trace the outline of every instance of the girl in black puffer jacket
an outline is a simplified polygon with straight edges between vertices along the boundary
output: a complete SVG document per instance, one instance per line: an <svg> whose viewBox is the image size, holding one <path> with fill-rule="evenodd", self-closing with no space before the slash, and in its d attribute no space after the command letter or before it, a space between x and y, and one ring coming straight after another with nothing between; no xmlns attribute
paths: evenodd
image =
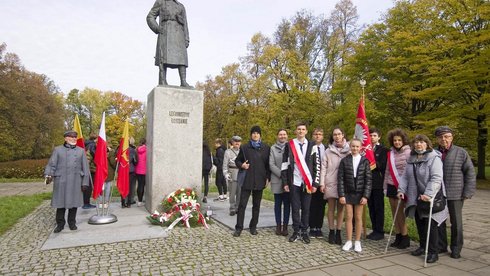
<svg viewBox="0 0 490 276"><path fill-rule="evenodd" d="M362 251L360 240L362 227L362 218L363 208L370 196L372 187L371 182L371 173L369 161L365 157L360 155L362 143L360 140L355 138L350 141L351 154L342 159L339 166L338 177L338 187L339 203L346 205L346 230L347 240L345 244L342 248L345 251L349 251L352 247L352 234L353 228L352 221L354 215L355 217L356 239L354 245L354 249L357 253Z"/></svg>

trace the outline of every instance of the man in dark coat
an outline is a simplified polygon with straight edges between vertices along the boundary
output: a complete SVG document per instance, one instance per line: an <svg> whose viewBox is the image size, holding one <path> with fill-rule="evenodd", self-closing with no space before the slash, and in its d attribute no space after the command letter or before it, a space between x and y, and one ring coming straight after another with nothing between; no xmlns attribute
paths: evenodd
<svg viewBox="0 0 490 276"><path fill-rule="evenodd" d="M89 165L84 150L76 146L77 136L77 132L73 131L68 131L64 133L65 140L64 144L55 148L44 171L48 184L52 179L53 183L53 191L51 205L53 208L57 208L56 215L56 221L57 225L53 232L57 233L63 230L65 223L65 213L68 208L68 223L70 230L77 230L76 219L77 208L83 205L83 198L82 191L88 189L89 185Z"/></svg>
<svg viewBox="0 0 490 276"><path fill-rule="evenodd" d="M310 237L322 238L323 236L322 230L324 217L325 217L325 209L327 201L324 197L324 193L318 188L314 194L313 192L310 207L309 221L310 233ZM318 160L320 164L326 149L325 145L322 142L324 138L324 133L323 129L319 128L314 128L312 136L312 141L317 151Z"/></svg>
<svg viewBox="0 0 490 276"><path fill-rule="evenodd" d="M284 150L281 177L285 192L290 192L293 226L293 233L289 239L289 242L293 242L301 238L304 243L310 243L310 239L308 234L309 222L309 216L312 193L315 193L319 186L320 178L320 164L318 157L317 149L312 141L306 140L307 129L305 123L300 122L296 126L296 138L287 143Z"/></svg>
<svg viewBox="0 0 490 276"><path fill-rule="evenodd" d="M451 243L450 247L451 251L450 258L459 259L463 244L463 229L462 210L465 199L470 199L474 194L476 189L476 178L474 168L469 155L466 150L453 144L453 130L447 126L441 126L435 129L435 133L439 146L438 150L441 151L443 163L443 176L444 184L446 189L447 203L451 225ZM447 236L446 227L439 227L441 241L440 248L441 252L447 252Z"/></svg>
<svg viewBox="0 0 490 276"><path fill-rule="evenodd" d="M384 239L384 195L383 186L384 178L387 162L387 157L388 149L379 142L381 138L381 132L376 128L371 128L370 131L371 143L375 157L376 167L372 172L372 186L371 195L368 201L369 212L372 225L373 232L366 236L367 238L373 240L379 240Z"/></svg>
<svg viewBox="0 0 490 276"><path fill-rule="evenodd" d="M250 131L251 139L248 143L240 147L240 151L235 161L236 166L242 170L246 170L246 174L244 182L241 188L239 205L237 215L237 221L233 235L234 237L239 237L243 229L246 208L250 195L252 195L252 217L250 221L249 227L251 235L257 235L258 233L256 228L258 223L260 207L263 191L266 186L267 181L270 181L270 177L271 173L269 165L270 147L261 141L261 130L259 126L253 126Z"/></svg>
<svg viewBox="0 0 490 276"><path fill-rule="evenodd" d="M166 76L167 68L176 68L178 69L182 87L189 87L186 81L186 68L188 67L187 48L189 45L189 35L185 8L182 4L175 0L156 0L153 6L147 16L147 21L148 25L153 32L158 35L155 59L155 65L159 67L159 85L167 85ZM157 17L159 17L159 21L156 21Z"/></svg>

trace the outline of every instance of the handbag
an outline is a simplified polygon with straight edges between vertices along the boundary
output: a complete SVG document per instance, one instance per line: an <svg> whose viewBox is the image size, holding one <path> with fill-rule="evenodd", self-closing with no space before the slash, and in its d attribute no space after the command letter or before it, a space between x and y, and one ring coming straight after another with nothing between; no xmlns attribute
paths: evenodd
<svg viewBox="0 0 490 276"><path fill-rule="evenodd" d="M439 191L438 191L433 200L433 204L432 213L437 213L444 210L446 206L446 198L443 193L443 189L442 185ZM425 201L418 199L417 200L417 211L421 214L429 214L430 210L430 201ZM416 171L415 164L413 164L413 168L415 180L416 182L417 188L419 187L418 182ZM419 191L420 194L423 194L423 190L422 192Z"/></svg>

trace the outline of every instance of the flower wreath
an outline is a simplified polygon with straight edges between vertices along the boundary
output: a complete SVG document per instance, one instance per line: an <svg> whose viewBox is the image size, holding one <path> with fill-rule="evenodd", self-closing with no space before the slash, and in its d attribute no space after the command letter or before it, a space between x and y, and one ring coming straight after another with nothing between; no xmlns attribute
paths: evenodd
<svg viewBox="0 0 490 276"><path fill-rule="evenodd" d="M153 214L147 217L150 222L155 225L167 226L169 231L180 222L184 226L188 228L191 227L195 227L201 224L207 229L208 227L208 222L209 218L205 217L201 212L201 208L198 202L196 192L190 188L181 188L168 195L161 203L163 208L162 214L155 210Z"/></svg>

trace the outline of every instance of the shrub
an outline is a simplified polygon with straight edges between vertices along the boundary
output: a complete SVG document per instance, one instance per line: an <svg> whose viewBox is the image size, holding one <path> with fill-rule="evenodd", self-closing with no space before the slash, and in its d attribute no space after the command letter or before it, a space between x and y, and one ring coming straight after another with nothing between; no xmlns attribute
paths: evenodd
<svg viewBox="0 0 490 276"><path fill-rule="evenodd" d="M44 173L44 169L47 163L48 163L48 159L41 159L37 160L21 160L4 162L0 162L0 178L18 178L22 179L37 178L43 178Z"/></svg>

